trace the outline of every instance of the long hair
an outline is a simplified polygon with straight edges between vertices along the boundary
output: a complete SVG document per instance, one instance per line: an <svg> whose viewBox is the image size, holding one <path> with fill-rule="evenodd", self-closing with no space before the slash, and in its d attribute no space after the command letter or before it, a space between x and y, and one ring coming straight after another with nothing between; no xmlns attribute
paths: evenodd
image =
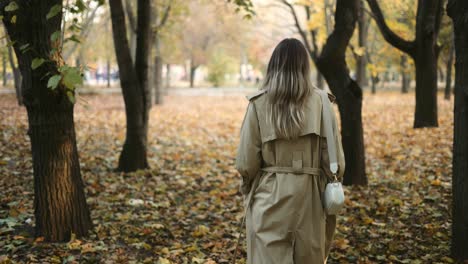
<svg viewBox="0 0 468 264"><path fill-rule="evenodd" d="M311 79L309 55L303 44L298 40L294 38L289 38L281 41L275 48L268 64L267 72L263 83L262 88L267 90L268 105L267 114L269 121L273 124L276 134L281 137L288 139L293 139L299 137L305 118L303 108L313 86Z"/></svg>

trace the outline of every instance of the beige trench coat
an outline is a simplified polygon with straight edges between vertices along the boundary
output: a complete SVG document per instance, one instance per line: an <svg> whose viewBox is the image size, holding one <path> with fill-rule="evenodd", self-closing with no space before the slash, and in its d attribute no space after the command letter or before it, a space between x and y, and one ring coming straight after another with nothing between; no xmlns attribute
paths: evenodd
<svg viewBox="0 0 468 264"><path fill-rule="evenodd" d="M332 240L335 230L336 220L335 216L327 216L322 205L321 198L328 179L331 177L325 135L321 120L322 102L318 91L314 89L307 101L305 108L305 114L306 118L301 136L297 139L291 140L282 139L276 136L274 128L267 122L266 111L267 98L262 90L248 98L250 102L241 129L240 142L236 159L236 168L242 176L241 191L245 198L246 214L246 235L248 260L248 264L316 264L326 262ZM338 177L341 181L345 166L344 156L335 116L333 115L334 126L339 166Z"/></svg>

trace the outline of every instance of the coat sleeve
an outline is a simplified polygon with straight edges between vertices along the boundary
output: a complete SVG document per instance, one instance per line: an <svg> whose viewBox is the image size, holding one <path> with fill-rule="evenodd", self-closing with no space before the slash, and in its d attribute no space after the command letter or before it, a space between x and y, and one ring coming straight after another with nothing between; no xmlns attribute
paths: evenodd
<svg viewBox="0 0 468 264"><path fill-rule="evenodd" d="M250 191L252 182L260 170L262 162L262 157L261 148L262 144L258 119L254 104L255 103L250 102L247 109L242 126L240 134L240 142L238 148L235 165L235 167L242 177L240 191L243 195L247 195Z"/></svg>
<svg viewBox="0 0 468 264"><path fill-rule="evenodd" d="M340 132L338 126L337 120L335 115L335 111L332 111L332 118L335 144L338 157L337 156L338 166L338 170L337 177L339 181L343 182L343 177L345 170L345 159L342 144ZM321 146L321 168L327 176L332 177L332 173L329 168L330 161L329 160L326 138L321 138L322 143Z"/></svg>

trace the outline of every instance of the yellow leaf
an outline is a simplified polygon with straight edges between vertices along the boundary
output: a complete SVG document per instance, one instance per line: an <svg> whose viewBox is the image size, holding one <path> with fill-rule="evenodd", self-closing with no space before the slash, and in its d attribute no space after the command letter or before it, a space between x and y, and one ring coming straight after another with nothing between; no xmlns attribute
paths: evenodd
<svg viewBox="0 0 468 264"><path fill-rule="evenodd" d="M373 219L369 217L365 217L363 220L365 224L371 224L375 221Z"/></svg>
<svg viewBox="0 0 468 264"><path fill-rule="evenodd" d="M195 229L192 234L195 237L203 237L205 235L210 231L209 228L203 225L198 225Z"/></svg>
<svg viewBox="0 0 468 264"><path fill-rule="evenodd" d="M158 259L158 260L157 264L170 264L173 263L169 260L165 258L161 257Z"/></svg>
<svg viewBox="0 0 468 264"><path fill-rule="evenodd" d="M431 181L431 185L436 186L440 186L441 185L441 181L438 179L433 180Z"/></svg>

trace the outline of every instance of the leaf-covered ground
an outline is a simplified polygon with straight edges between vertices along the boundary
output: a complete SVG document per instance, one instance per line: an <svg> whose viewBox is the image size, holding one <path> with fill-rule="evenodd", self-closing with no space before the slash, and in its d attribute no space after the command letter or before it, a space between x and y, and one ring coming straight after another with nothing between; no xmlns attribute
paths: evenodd
<svg viewBox="0 0 468 264"><path fill-rule="evenodd" d="M153 108L150 114L149 153L150 170L127 174L113 172L125 135L123 103L120 95L104 95L84 96L77 106L75 118L82 171L86 184L87 197L95 227L95 233L86 239L74 239L68 243L47 244L31 233L34 221L32 205L33 197L32 167L25 110L16 106L13 95L0 95L0 263L228 263L235 244L242 211L241 198L238 192L238 178L233 165L239 129L247 102L242 96L211 97L195 96L172 96L167 98L165 105ZM363 115L365 126L366 160L370 186L347 188L346 210L339 218L339 227L329 263L440 263L453 262L449 257L450 223L450 198L452 123L452 103L439 99L439 128L413 130L412 125L414 106L414 94L385 93L365 96Z"/></svg>

